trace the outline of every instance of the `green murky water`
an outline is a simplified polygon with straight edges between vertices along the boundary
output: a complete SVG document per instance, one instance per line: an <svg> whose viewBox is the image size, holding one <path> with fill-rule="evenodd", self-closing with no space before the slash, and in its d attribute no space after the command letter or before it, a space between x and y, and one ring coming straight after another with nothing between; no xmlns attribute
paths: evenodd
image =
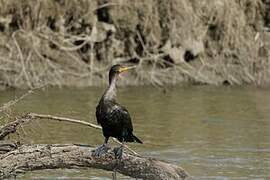
<svg viewBox="0 0 270 180"><path fill-rule="evenodd" d="M169 89L167 93L152 87L121 87L118 92L118 101L129 109L133 121L135 134L144 141L144 145L136 144L129 144L132 148L142 154L162 159L181 166L185 169L196 179L270 179L270 91L266 89L242 88L194 87L180 87ZM48 89L34 94L17 104L13 109L16 113L27 112L32 112L57 115L76 118L95 123L95 107L104 88L90 88L88 89ZM97 130L78 125L55 122L39 121L28 125L24 130L24 142L29 143L67 143L100 144L104 141L101 133ZM50 170L28 173L19 178L23 179L111 179L111 173L99 170L87 169L89 170ZM0 103L5 102L23 93L19 91L1 92ZM121 180L128 178L118 175Z"/></svg>

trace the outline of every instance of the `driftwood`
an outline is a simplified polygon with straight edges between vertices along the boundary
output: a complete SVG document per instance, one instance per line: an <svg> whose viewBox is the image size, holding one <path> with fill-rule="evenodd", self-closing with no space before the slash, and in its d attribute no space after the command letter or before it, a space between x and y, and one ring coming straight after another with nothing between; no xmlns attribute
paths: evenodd
<svg viewBox="0 0 270 180"><path fill-rule="evenodd" d="M1 156L0 157L0 178L7 178L22 172L45 169L66 168L86 168L86 167L102 169L112 171L116 171L124 175L130 176L135 178L150 179L183 179L188 176L183 169L175 165L173 165L150 158L140 157L125 153L122 160L115 159L114 153L110 151L100 158L92 157L91 152L96 148L78 145L22 145L17 149Z"/></svg>
<svg viewBox="0 0 270 180"><path fill-rule="evenodd" d="M34 145L20 145L8 142L0 141L0 179L5 178L9 178L23 172L37 170L63 168L96 168L111 171L115 171L128 176L136 178L149 179L185 179L188 175L181 167L151 158L141 156L137 154L124 152L123 157L121 160L115 158L115 156L112 150L102 156L103 157L97 158L92 156L92 151L96 148L86 145L70 145L56 144L52 145L48 144L46 145L42 144ZM45 117L53 119L56 118L55 116L45 115L40 115L31 113L15 118L16 120L0 128L0 140L3 140L8 134L16 132L16 131L22 124L27 123L39 116L45 118ZM80 120L76 120L68 118L58 117L58 121L60 119L63 121L67 120L73 123L81 123Z"/></svg>

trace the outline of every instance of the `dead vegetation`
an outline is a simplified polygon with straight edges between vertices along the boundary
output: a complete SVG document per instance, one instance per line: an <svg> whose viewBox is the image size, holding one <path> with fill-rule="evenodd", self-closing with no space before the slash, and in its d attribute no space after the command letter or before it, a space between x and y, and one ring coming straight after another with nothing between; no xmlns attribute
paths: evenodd
<svg viewBox="0 0 270 180"><path fill-rule="evenodd" d="M90 86L103 84L107 82L107 71L110 66L118 62L137 64L138 69L121 83L134 85L147 84L158 85L184 83L183 82L198 84L220 84L239 85L244 84L265 85L269 84L270 75L269 58L270 36L266 26L268 22L267 5L268 1L256 0L230 0L226 1L218 0L214 1L206 0L199 1L191 0L174 0L170 1L160 0L135 1L119 0L102 0L98 1L88 0L75 1L51 0L46 1L36 0L11 0L7 1L1 0L0 7L0 82L3 87L32 88L47 84L59 86Z"/></svg>

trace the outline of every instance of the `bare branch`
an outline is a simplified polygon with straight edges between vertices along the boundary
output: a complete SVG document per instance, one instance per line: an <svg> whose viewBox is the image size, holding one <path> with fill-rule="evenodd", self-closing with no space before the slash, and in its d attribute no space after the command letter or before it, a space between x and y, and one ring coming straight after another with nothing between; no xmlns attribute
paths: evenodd
<svg viewBox="0 0 270 180"><path fill-rule="evenodd" d="M8 124L1 128L0 129L0 140L2 140L8 135L12 133L16 132L16 131L20 125L22 125L31 121L31 120L38 119L44 119L57 121L61 121L66 122L79 124L87 126L92 128L101 130L101 127L97 125L83 121L75 119L63 117L54 116L50 115L39 114L33 113L29 113L15 118L15 121L12 122ZM125 148L131 152L136 155L140 155L139 154L130 148L126 145L125 144ZM117 140L118 139L113 138L113 141L117 143L122 145L122 143Z"/></svg>
<svg viewBox="0 0 270 180"><path fill-rule="evenodd" d="M29 116L33 117L31 118L47 119L51 120L62 121L72 123L84 125L97 129L101 129L101 127L97 125L83 121L75 119L63 117L61 117L50 115L39 114L33 113L29 113Z"/></svg>
<svg viewBox="0 0 270 180"><path fill-rule="evenodd" d="M33 118L47 119L51 120L62 121L66 122L79 124L88 126L95 129L103 129L99 126L94 124L79 120L70 118L54 116L50 115L39 114L33 113L29 113L29 115ZM124 146L131 152L136 155L140 155L139 154L130 148L126 145ZM113 141L119 144L123 144L117 140L118 139L113 138Z"/></svg>
<svg viewBox="0 0 270 180"><path fill-rule="evenodd" d="M25 98L31 94L36 90L40 89L48 85L46 84L39 87L35 88L34 88L30 90L29 89L26 93L19 97L4 104L0 107L0 113L4 111L8 108L14 105Z"/></svg>

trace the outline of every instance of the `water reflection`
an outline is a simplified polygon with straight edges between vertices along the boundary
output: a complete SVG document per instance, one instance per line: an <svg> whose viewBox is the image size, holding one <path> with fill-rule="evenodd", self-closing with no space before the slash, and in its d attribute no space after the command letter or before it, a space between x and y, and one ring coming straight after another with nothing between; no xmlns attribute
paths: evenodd
<svg viewBox="0 0 270 180"><path fill-rule="evenodd" d="M131 144L132 148L143 154L160 158L182 166L196 179L242 179L270 178L270 123L269 119L270 105L270 94L269 90L246 88L233 88L203 87L179 87L170 89L165 95L162 90L151 87L130 87L120 88L118 92L121 104L127 106L133 119L135 134L144 141L144 145ZM18 113L30 111L72 117L95 123L95 107L104 89L98 88L88 89L49 89L42 92L38 92L16 105L13 109ZM78 125L54 122L40 121L26 127L25 142L36 143L77 143L100 144L104 141L100 131ZM48 177L52 179L56 177L81 177L88 178L99 177L110 178L112 174L108 172L93 170L89 171L65 170L51 170L29 173L22 177L26 179L30 177ZM11 98L24 92L15 91L13 92L3 92L0 98L0 102L5 102ZM120 175L120 179L127 179Z"/></svg>

